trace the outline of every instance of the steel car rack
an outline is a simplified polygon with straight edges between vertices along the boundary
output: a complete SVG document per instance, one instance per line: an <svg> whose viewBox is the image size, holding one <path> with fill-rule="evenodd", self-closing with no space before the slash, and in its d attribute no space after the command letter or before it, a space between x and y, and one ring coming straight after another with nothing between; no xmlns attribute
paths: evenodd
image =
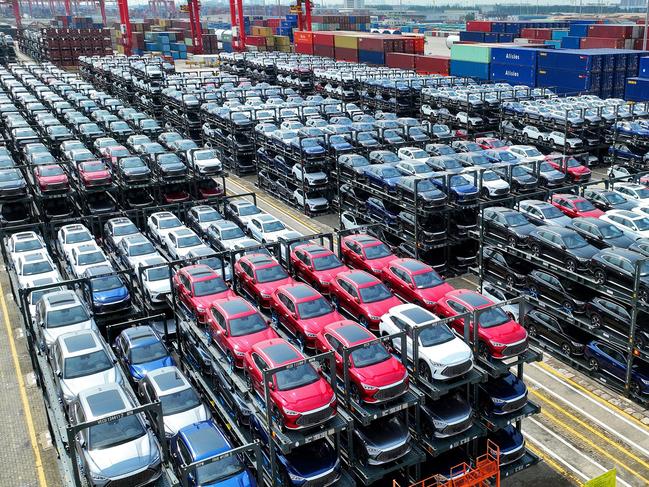
<svg viewBox="0 0 649 487"><path fill-rule="evenodd" d="M277 255L278 260L286 269L289 274L294 275L294 269L290 255L292 251L297 245L304 244L316 244L316 242L323 247L327 247L332 251L334 250L336 234L332 233L316 233L287 239L282 237L279 238L280 249L278 257Z"/></svg>

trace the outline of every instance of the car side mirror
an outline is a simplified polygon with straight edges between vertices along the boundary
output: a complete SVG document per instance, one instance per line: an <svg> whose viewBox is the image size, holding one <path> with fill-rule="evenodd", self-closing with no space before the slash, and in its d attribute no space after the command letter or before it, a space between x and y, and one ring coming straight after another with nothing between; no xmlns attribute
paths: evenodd
<svg viewBox="0 0 649 487"><path fill-rule="evenodd" d="M267 385L268 385L269 390L273 391L275 390L275 386L273 382L271 381L269 381Z"/></svg>
<svg viewBox="0 0 649 487"><path fill-rule="evenodd" d="M56 376L59 378L62 378L62 373L60 370L56 372Z"/></svg>
<svg viewBox="0 0 649 487"><path fill-rule="evenodd" d="M410 289L414 289L415 287L413 283L411 281L408 285Z"/></svg>

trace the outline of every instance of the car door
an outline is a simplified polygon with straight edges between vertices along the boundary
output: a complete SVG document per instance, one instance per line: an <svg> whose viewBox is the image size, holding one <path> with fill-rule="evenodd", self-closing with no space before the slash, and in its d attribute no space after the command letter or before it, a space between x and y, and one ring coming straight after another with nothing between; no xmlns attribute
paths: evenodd
<svg viewBox="0 0 649 487"><path fill-rule="evenodd" d="M250 294L254 295L254 285L255 281L254 276L254 272L251 265L247 262L240 262L240 266L243 272L239 277L242 282L242 288Z"/></svg>
<svg viewBox="0 0 649 487"><path fill-rule="evenodd" d="M265 390L263 382L263 371L268 369L268 365L265 361L260 355L256 353L252 353L251 357L253 362L252 366L249 362L246 362L248 369L248 373L251 379L252 384L255 391L264 399L265 395Z"/></svg>
<svg viewBox="0 0 649 487"><path fill-rule="evenodd" d="M344 250L343 254L347 261L348 259L348 264L353 267L357 267L362 266L363 262L362 257L362 251L361 247L358 243L351 240L346 240L344 243Z"/></svg>
<svg viewBox="0 0 649 487"><path fill-rule="evenodd" d="M602 369L620 381L626 381L626 361L622 353L609 347L600 344L600 348L606 355L606 365Z"/></svg>
<svg viewBox="0 0 649 487"><path fill-rule="evenodd" d="M217 308L212 307L210 311L212 317L212 321L211 323L212 327L211 334L213 339L222 350L227 350L227 335L229 335L225 318Z"/></svg>
<svg viewBox="0 0 649 487"><path fill-rule="evenodd" d="M277 295L279 303L277 310L278 317L277 315L278 321L286 326L295 333L296 328L295 323L296 323L295 316L295 306L289 297L285 293L279 292Z"/></svg>
<svg viewBox="0 0 649 487"><path fill-rule="evenodd" d="M263 237L262 225L261 224L257 219L252 219L250 222L250 226L249 226L251 234L251 236L255 239L259 241L262 241Z"/></svg>
<svg viewBox="0 0 649 487"><path fill-rule="evenodd" d="M453 300L447 300L447 304L451 312L448 316L453 316L463 314L468 312L468 309L462 304ZM461 335L463 336L464 332L464 319L456 319L450 323L453 328ZM470 330L470 336L472 336L472 332L473 326L472 320L471 319L469 324Z"/></svg>
<svg viewBox="0 0 649 487"><path fill-rule="evenodd" d="M325 333L324 337L334 355L336 363L337 374L341 376L344 372L343 364L342 360L344 347L342 343L335 337L329 333Z"/></svg>
<svg viewBox="0 0 649 487"><path fill-rule="evenodd" d="M338 295L340 307L352 313L353 309L352 303L355 301L352 294L353 289L350 283L345 280L341 278L338 278L337 281L342 292Z"/></svg>

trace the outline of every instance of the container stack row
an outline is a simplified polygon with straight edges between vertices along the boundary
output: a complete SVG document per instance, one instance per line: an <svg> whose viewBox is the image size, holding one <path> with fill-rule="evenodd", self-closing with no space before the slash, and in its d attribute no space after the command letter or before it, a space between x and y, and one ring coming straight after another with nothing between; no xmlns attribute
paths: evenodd
<svg viewBox="0 0 649 487"><path fill-rule="evenodd" d="M631 77L627 78L625 88L625 100L640 102L643 101L649 101L649 57L640 57L639 62L638 77Z"/></svg>

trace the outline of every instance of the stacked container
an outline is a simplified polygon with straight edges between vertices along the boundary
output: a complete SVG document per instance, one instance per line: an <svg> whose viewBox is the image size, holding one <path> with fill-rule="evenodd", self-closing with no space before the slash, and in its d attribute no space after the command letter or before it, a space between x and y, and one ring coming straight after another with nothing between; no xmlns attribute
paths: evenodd
<svg viewBox="0 0 649 487"><path fill-rule="evenodd" d="M483 80L488 80L490 76L491 45L481 44L453 44L451 49L450 74L454 76L469 77L475 78Z"/></svg>
<svg viewBox="0 0 649 487"><path fill-rule="evenodd" d="M626 100L640 102L649 101L649 56L644 56L639 58L639 68L637 77L630 77L626 80L624 97Z"/></svg>
<svg viewBox="0 0 649 487"><path fill-rule="evenodd" d="M578 50L539 50L537 58L537 86L552 88L558 94L585 93L599 95L601 83L602 61L602 55Z"/></svg>
<svg viewBox="0 0 649 487"><path fill-rule="evenodd" d="M491 49L491 58L490 79L494 82L506 82L515 85L524 85L532 87L536 86L537 57L538 51L534 49L519 47L495 47Z"/></svg>

